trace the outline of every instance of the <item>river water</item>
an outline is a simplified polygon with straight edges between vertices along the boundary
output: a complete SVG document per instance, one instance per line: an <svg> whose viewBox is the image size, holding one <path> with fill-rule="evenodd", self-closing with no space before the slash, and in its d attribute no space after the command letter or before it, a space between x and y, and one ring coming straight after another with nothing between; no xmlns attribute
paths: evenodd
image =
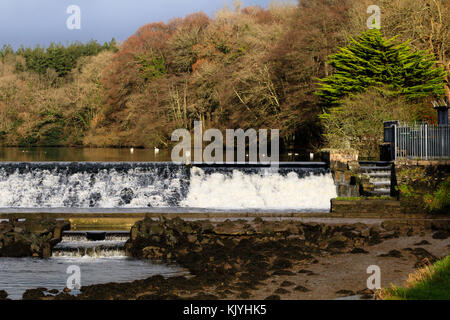
<svg viewBox="0 0 450 320"><path fill-rule="evenodd" d="M54 289L63 290L67 285L67 280L70 275L67 272L68 267L74 265L80 267L80 278L82 286L113 282L117 283L124 282L129 282L140 279L145 279L154 275L162 275L166 277L174 276L184 274L182 269L176 266L171 266L164 264L151 264L146 261L131 259L123 256L101 257L83 256L85 257L65 257L61 256L47 259L27 258L0 258L0 290L5 290L9 294L8 298L13 299L21 299L24 292L28 289L43 287L49 289ZM74 290L73 295L79 292Z"/></svg>
<svg viewBox="0 0 450 320"><path fill-rule="evenodd" d="M118 212L144 209L175 212L186 210L232 210L256 211L260 210L329 211L331 198L336 197L336 189L331 174L325 164L309 162L284 162L276 169L258 165L177 165L169 162L169 152L143 149L33 148L0 148L0 212L29 209L38 212L42 209L66 211L75 210L114 210ZM68 266L79 265L81 272L81 285L86 285L113 282L126 282L149 277L158 274L170 277L184 272L178 267L125 258L123 247L126 240L121 238L98 241L74 238L68 233L54 249L52 258L46 259L20 258L0 258L0 290L7 290L11 299L20 299L26 289L41 287L49 289L62 289L66 286ZM299 156L283 155L282 160L299 161Z"/></svg>
<svg viewBox="0 0 450 320"><path fill-rule="evenodd" d="M225 210L242 209L313 211L328 211L330 207L330 199L336 196L336 189L330 172L322 165L312 162L292 162L302 157L298 155L285 153L280 157L283 161L280 170L271 171L259 166L192 166L176 165L170 162L169 150L94 148L0 148L0 209L17 208L174 208L221 209Z"/></svg>

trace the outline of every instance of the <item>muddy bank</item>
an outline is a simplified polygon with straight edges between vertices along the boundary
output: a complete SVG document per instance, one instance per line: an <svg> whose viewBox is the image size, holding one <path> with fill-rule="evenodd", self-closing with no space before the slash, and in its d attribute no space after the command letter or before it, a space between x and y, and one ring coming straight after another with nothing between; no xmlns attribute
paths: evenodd
<svg viewBox="0 0 450 320"><path fill-rule="evenodd" d="M27 299L280 299L327 299L358 294L366 298L372 298L372 291L365 289L366 269L370 264L380 264L386 273L385 280L393 282L403 280L411 270L428 262L432 262L449 252L450 221L424 221L420 222L388 221L372 225L360 223L346 224L303 223L299 221L265 221L257 218L251 221L227 221L223 222L197 221L188 222L178 219L147 219L137 222L131 231L131 237L126 246L127 253L131 256L153 261L175 262L190 271L189 277L165 278L158 276L123 284L112 283L82 287L81 292L76 298L68 292L55 292L50 295L45 288L29 290L23 296Z"/></svg>
<svg viewBox="0 0 450 320"><path fill-rule="evenodd" d="M54 245L61 241L62 231L70 229L70 224L66 222L53 220L29 220L23 221L11 220L9 221L4 221L0 223L0 257L35 257L46 258L51 256L52 249Z"/></svg>

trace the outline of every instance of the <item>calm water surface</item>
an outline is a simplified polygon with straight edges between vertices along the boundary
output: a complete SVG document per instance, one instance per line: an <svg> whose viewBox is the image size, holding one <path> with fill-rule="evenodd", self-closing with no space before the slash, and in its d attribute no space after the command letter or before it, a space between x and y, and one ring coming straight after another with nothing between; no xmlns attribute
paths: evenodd
<svg viewBox="0 0 450 320"><path fill-rule="evenodd" d="M156 162L171 161L171 150L168 149L155 151L154 149L106 148L82 148L66 147L44 148L39 147L33 148L7 147L8 148L0 147L0 161L9 162L46 162L48 161L75 162ZM279 156L281 161L309 161L309 155L299 155L287 153L283 153Z"/></svg>
<svg viewBox="0 0 450 320"><path fill-rule="evenodd" d="M0 161L23 162L45 162L49 161L74 162L134 162L157 161L170 161L170 153L167 149L156 152L152 149L138 149L100 148L76 148L62 147L60 148L0 148Z"/></svg>
<svg viewBox="0 0 450 320"><path fill-rule="evenodd" d="M142 260L131 259L126 257L105 257L101 258L85 257L54 257L48 259L26 258L0 258L0 290L5 290L9 294L8 298L13 299L21 299L24 292L28 289L43 287L49 289L56 289L61 290L65 288L67 279L71 275L66 273L68 267L72 265L76 265L80 267L81 275L81 285L83 286L113 282L129 282L140 279L145 279L154 275L161 275L165 277L180 275L185 273L180 267L163 264L151 264L146 261ZM76 294L79 292L75 291L72 293Z"/></svg>

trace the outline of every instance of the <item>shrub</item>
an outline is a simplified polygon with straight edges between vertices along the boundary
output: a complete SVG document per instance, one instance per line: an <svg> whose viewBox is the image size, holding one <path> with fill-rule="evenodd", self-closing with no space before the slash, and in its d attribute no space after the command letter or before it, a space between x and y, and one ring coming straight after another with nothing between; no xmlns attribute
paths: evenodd
<svg viewBox="0 0 450 320"><path fill-rule="evenodd" d="M432 194L428 194L424 196L425 207L429 212L434 213L450 213L450 178L447 178L446 180L440 183L436 191Z"/></svg>
<svg viewBox="0 0 450 320"><path fill-rule="evenodd" d="M392 97L386 89L382 87L380 88L372 88L365 92L345 98L340 106L331 108L320 116L321 121L325 131L324 136L326 143L328 147L337 149L350 147L359 151L361 157L374 158L378 157L379 145L383 140L383 121L394 119L402 121L413 121L420 120L420 115L417 110L424 109L421 103L414 104L406 101L403 97Z"/></svg>

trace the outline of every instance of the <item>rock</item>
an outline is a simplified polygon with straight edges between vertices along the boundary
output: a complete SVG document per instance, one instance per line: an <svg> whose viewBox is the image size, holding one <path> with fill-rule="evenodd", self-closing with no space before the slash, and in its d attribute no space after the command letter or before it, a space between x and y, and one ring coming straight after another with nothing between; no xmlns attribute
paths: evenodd
<svg viewBox="0 0 450 320"><path fill-rule="evenodd" d="M355 295L355 292L351 291L352 290L348 290L342 289L344 290L340 290L336 291L336 295L337 294L348 296L352 296Z"/></svg>
<svg viewBox="0 0 450 320"><path fill-rule="evenodd" d="M30 246L31 252L32 250L35 254L36 253L40 251L40 248L38 244L34 242L33 243L32 242Z"/></svg>
<svg viewBox="0 0 450 320"><path fill-rule="evenodd" d="M277 258L272 264L272 269L275 270L287 269L292 267L292 263L288 260L283 258Z"/></svg>
<svg viewBox="0 0 450 320"><path fill-rule="evenodd" d="M431 224L431 226L432 230L441 231L441 230L445 231L449 231L450 233L450 221L448 220L434 220Z"/></svg>
<svg viewBox="0 0 450 320"><path fill-rule="evenodd" d="M224 222L217 225L214 229L214 233L218 235L245 235L247 232L246 228L245 230L245 225L240 223L234 223L228 220Z"/></svg>
<svg viewBox="0 0 450 320"><path fill-rule="evenodd" d="M154 235L152 236L151 237L151 241L156 244L160 244L161 242L161 236Z"/></svg>
<svg viewBox="0 0 450 320"><path fill-rule="evenodd" d="M58 232L55 230L65 230L70 228L70 224L67 222L53 220L39 219L41 220L32 219L28 219L22 223L17 221L13 222L2 223L0 233L0 256L5 257L49 257L51 254L51 247L61 241L53 236Z"/></svg>
<svg viewBox="0 0 450 320"><path fill-rule="evenodd" d="M44 258L50 258L52 254L51 249L51 247L49 243L44 243L42 247L42 253L41 257Z"/></svg>
<svg viewBox="0 0 450 320"><path fill-rule="evenodd" d="M89 206L91 207L95 207L102 198L102 197L101 193L97 192L95 192L89 195ZM123 189L122 191L124 191ZM121 194L122 196L122 193ZM130 201L131 203L131 200Z"/></svg>
<svg viewBox="0 0 450 320"><path fill-rule="evenodd" d="M15 227L14 230L15 233L23 233L24 231L24 229L19 227Z"/></svg>
<svg viewBox="0 0 450 320"><path fill-rule="evenodd" d="M134 197L134 193L132 189L130 188L125 188L121 190L120 195L121 200L126 204L130 204Z"/></svg>
<svg viewBox="0 0 450 320"><path fill-rule="evenodd" d="M291 271L287 270L278 270L274 272L273 271L272 275L285 276L292 276L296 274Z"/></svg>
<svg viewBox="0 0 450 320"><path fill-rule="evenodd" d="M22 298L24 300L38 300L44 297L46 297L45 296L44 292L48 290L45 288L38 288L36 289L29 289L24 292Z"/></svg>
<svg viewBox="0 0 450 320"><path fill-rule="evenodd" d="M137 226L133 226L130 231L130 238L132 241L136 240L136 239L138 235L138 230Z"/></svg>
<svg viewBox="0 0 450 320"><path fill-rule="evenodd" d="M311 290L303 286L299 285L297 286L293 289L294 291L303 292L310 292Z"/></svg>
<svg viewBox="0 0 450 320"><path fill-rule="evenodd" d="M297 273L302 274L306 274L307 276L318 275L312 271L304 269L302 269Z"/></svg>
<svg viewBox="0 0 450 320"><path fill-rule="evenodd" d="M381 223L381 227L387 231L395 231L400 229L401 223L394 221L390 220L386 220Z"/></svg>
<svg viewBox="0 0 450 320"><path fill-rule="evenodd" d="M142 251L142 255L146 258L152 260L159 260L163 259L164 255L164 249L160 247L154 246L146 246Z"/></svg>
<svg viewBox="0 0 450 320"><path fill-rule="evenodd" d="M166 237L166 245L170 247L174 247L178 242L178 238L176 236L169 234L167 234Z"/></svg>
<svg viewBox="0 0 450 320"><path fill-rule="evenodd" d="M437 239L442 240L446 239L450 237L450 233L449 231L441 230L436 232L435 232L432 237L433 239Z"/></svg>
<svg viewBox="0 0 450 320"><path fill-rule="evenodd" d="M407 250L411 252L411 254L415 255L418 260L416 264L415 265L416 268L421 268L425 266L429 265L439 260L438 257L435 256L423 248L416 248Z"/></svg>
<svg viewBox="0 0 450 320"><path fill-rule="evenodd" d="M233 267L228 263L227 263L223 266L224 270L226 270L227 271L233 269Z"/></svg>
<svg viewBox="0 0 450 320"><path fill-rule="evenodd" d="M386 231L388 232L383 232L379 234L379 236L380 238L385 240L394 238L398 236L398 232L396 231Z"/></svg>
<svg viewBox="0 0 450 320"><path fill-rule="evenodd" d="M396 250L392 250L387 253L385 254L380 254L379 257L390 257L399 258L403 257L400 251Z"/></svg>
<svg viewBox="0 0 450 320"><path fill-rule="evenodd" d="M289 287L294 285L294 283L290 281L284 281L281 283L281 287Z"/></svg>
<svg viewBox="0 0 450 320"><path fill-rule="evenodd" d="M257 224L258 224L264 223L264 221L261 217L257 217L253 219L253 222Z"/></svg>
<svg viewBox="0 0 450 320"><path fill-rule="evenodd" d="M189 243L195 243L197 240L197 236L195 234L191 234L187 236L187 239Z"/></svg>
<svg viewBox="0 0 450 320"><path fill-rule="evenodd" d="M373 294L374 292L373 290L366 288L360 290L356 293L359 294Z"/></svg>
<svg viewBox="0 0 450 320"><path fill-rule="evenodd" d="M421 242L413 244L416 246L427 245L431 245L431 243L426 240L422 240Z"/></svg>
<svg viewBox="0 0 450 320"><path fill-rule="evenodd" d="M205 222L201 224L201 227L200 231L205 234L206 233L212 233L214 229L214 226L208 221L209 222Z"/></svg>
<svg viewBox="0 0 450 320"><path fill-rule="evenodd" d="M2 290L0 290L0 300L6 300L8 296L8 293L6 291Z"/></svg>
<svg viewBox="0 0 450 320"><path fill-rule="evenodd" d="M337 235L328 240L328 248L333 248L340 249L345 248L345 247L347 243L347 239L345 236L341 235Z"/></svg>
<svg viewBox="0 0 450 320"><path fill-rule="evenodd" d="M267 297L263 300L281 300L280 296L278 295L271 295Z"/></svg>
<svg viewBox="0 0 450 320"><path fill-rule="evenodd" d="M68 288L66 286L63 290L64 293L69 293L72 291Z"/></svg>
<svg viewBox="0 0 450 320"><path fill-rule="evenodd" d="M369 252L361 248L358 248L357 247L353 248L350 252L352 254L368 254Z"/></svg>
<svg viewBox="0 0 450 320"><path fill-rule="evenodd" d="M279 288L273 293L278 294L285 294L290 293L289 291L283 288Z"/></svg>
<svg viewBox="0 0 450 320"><path fill-rule="evenodd" d="M149 235L163 235L164 233L164 228L160 225L155 223L151 225L149 231Z"/></svg>
<svg viewBox="0 0 450 320"><path fill-rule="evenodd" d="M238 297L241 299L248 299L250 298L250 294L247 292L242 292Z"/></svg>

